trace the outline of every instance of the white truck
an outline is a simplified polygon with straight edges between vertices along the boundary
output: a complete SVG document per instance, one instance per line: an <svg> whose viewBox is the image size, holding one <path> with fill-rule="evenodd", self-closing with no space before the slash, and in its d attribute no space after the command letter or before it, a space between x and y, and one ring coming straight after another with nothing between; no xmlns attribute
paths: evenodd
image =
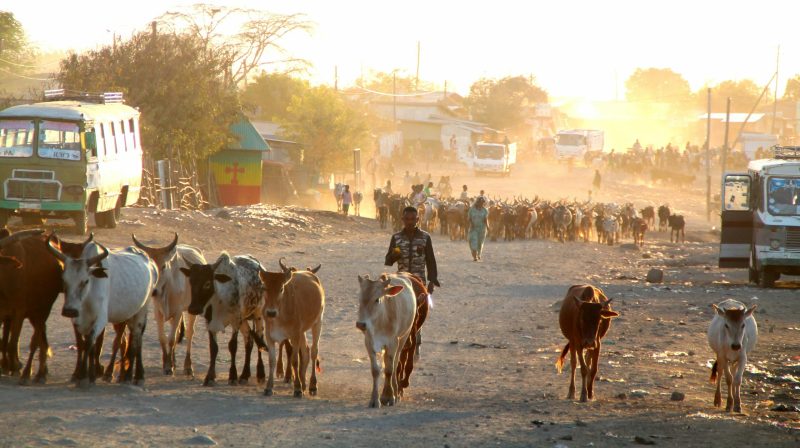
<svg viewBox="0 0 800 448"><path fill-rule="evenodd" d="M555 157L559 160L565 160L571 158L583 159L587 152L602 152L604 144L604 133L602 130L580 129L558 131L555 137Z"/></svg>
<svg viewBox="0 0 800 448"><path fill-rule="evenodd" d="M509 144L498 143L478 142L476 148L473 161L473 169L476 175L487 174L496 174L508 176L512 165L516 164L517 147L517 143L507 143Z"/></svg>

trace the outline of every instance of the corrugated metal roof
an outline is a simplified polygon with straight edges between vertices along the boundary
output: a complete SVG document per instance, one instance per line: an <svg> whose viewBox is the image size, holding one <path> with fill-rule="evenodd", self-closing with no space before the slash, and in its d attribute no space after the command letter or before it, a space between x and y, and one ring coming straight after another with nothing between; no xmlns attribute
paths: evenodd
<svg viewBox="0 0 800 448"><path fill-rule="evenodd" d="M231 126L231 130L237 138L237 142L230 145L227 149L234 150L270 151L270 148L268 144L249 120L243 118Z"/></svg>

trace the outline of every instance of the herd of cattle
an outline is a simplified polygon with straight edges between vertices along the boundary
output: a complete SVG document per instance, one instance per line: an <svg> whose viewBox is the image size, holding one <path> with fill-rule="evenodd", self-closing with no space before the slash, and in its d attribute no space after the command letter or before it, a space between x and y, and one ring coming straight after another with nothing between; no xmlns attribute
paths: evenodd
<svg viewBox="0 0 800 448"><path fill-rule="evenodd" d="M654 228L658 217L658 231L670 230L670 241L685 241L685 218L679 214L673 214L666 203L657 208L651 205L638 210L631 202L626 204L541 200L537 197L532 200L520 197L512 200L489 200L487 205L488 211L489 237L491 241L504 240L557 238L560 242L582 240L586 243L596 237L598 243L612 245L624 238L632 238L635 244L643 245L646 231ZM447 198L428 197L423 203L417 204L421 228L429 232L439 230L440 234L454 240L465 240L468 225L467 214L470 205L469 201ZM377 188L373 194L380 228L387 228L390 219L395 232L402 227L402 210L413 203L411 198L397 194L390 195Z"/></svg>
<svg viewBox="0 0 800 448"><path fill-rule="evenodd" d="M276 376L294 384L294 397L318 392L317 373L321 371L319 348L326 294L317 273L321 266L299 270L279 260L280 271L270 272L250 255L231 256L224 251L213 263L208 263L199 249L178 243L178 235L165 247L149 247L132 236L134 246L111 251L90 236L81 243L71 243L37 229L11 233L5 228L0 233L0 315L3 331L0 343L0 372L18 374L23 385L30 381L34 356L38 350L39 369L33 381L46 382L48 357L51 353L45 323L60 292L65 296L61 314L73 323L78 353L72 380L82 387L94 383L97 375L109 382L117 371L119 382L143 383L142 341L151 300L161 343L163 374L173 375L176 367L176 346L184 332L187 340L184 374L193 375L191 348L196 315L204 316L209 337L210 362L203 385L213 385L216 379L217 333L231 326L232 334L228 347L232 359L227 382L243 384L249 380L252 348L257 345L257 381L266 384L264 395L272 395ZM430 297L423 283L410 273L384 274L376 279L358 276L360 291L356 327L364 333L373 381L369 406L393 405L401 398L412 374L421 329L429 312ZM568 352L572 363L568 399L575 399L575 369L580 364L582 381L580 401L594 399L593 384L598 370L601 340L610 329L611 319L619 316L602 290L592 285L571 286L561 304L559 323L567 342L555 365L560 373ZM708 331L708 343L717 354L710 380L716 383L715 406L721 406L720 385L724 373L728 384L727 411L741 412L740 386L747 359L757 340L757 329L752 308L730 299L714 306L716 312ZM18 348L22 324L27 319L33 327L27 363L22 367ZM110 360L105 367L99 362L106 325L111 323L115 331ZM237 373L236 360L239 331L245 342L243 370ZM265 374L262 351L269 352L269 376ZM381 373L385 374L383 391L378 392ZM285 351L288 359L284 370L281 354ZM306 385L309 363L312 375Z"/></svg>
<svg viewBox="0 0 800 448"><path fill-rule="evenodd" d="M34 358L38 350L39 367L33 382L47 381L47 360L51 353L45 324L59 293L65 293L61 315L72 320L78 351L72 381L87 387L99 376L110 382L116 371L119 382L143 383L142 341L151 300L162 350L163 373L172 376L176 367L176 345L185 333L187 344L184 373L193 376L191 348L196 315L204 316L209 337L210 362L203 385L213 385L216 379L217 333L231 326L232 336L228 344L231 360L228 382L234 384L249 381L252 348L257 344L257 378L260 385L266 380L265 395L273 395L275 375L293 383L295 397L317 393L317 371L321 371L319 348L325 302L324 288L316 274L322 266L299 270L279 260L280 271L268 272L259 261L248 255L232 256L224 252L212 263L208 263L198 248L178 243L178 234L166 247L150 247L133 238L134 245L120 250L109 250L90 235L83 243L71 243L39 230L27 230L12 234L5 228L0 235L0 325L4 326L0 346L0 372L20 375L20 384L30 383ZM361 288L357 328L364 332L375 385L369 406L395 403L409 384L419 332L428 313L428 293L420 280L408 274L385 274L376 280L358 277ZM24 319L33 325L28 361L22 369L18 344ZM109 361L105 368L100 361L105 329L110 323L116 332ZM237 373L236 358L239 331L245 342L243 371ZM380 399L377 393L378 379L383 369L386 380ZM261 350L269 352L269 374L266 378ZM309 363L312 367L309 384L305 382ZM281 356L284 350L287 356L285 372ZM311 333L310 346L306 336Z"/></svg>

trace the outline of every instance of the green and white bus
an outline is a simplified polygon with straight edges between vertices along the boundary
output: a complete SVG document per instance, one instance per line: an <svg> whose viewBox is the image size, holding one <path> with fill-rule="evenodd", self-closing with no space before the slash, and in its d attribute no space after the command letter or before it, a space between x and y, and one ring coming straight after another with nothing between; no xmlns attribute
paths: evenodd
<svg viewBox="0 0 800 448"><path fill-rule="evenodd" d="M63 89L45 91L45 102L13 106L0 112L0 180L2 184L2 195L0 199L0 226L4 226L12 215L21 216L25 224L41 223L48 218L70 218L74 220L77 234L85 234L88 229L88 215L93 212L98 227L115 228L123 208L138 201L141 185L142 163L142 150L139 129L139 111L124 104L120 93L91 94L66 94Z"/></svg>

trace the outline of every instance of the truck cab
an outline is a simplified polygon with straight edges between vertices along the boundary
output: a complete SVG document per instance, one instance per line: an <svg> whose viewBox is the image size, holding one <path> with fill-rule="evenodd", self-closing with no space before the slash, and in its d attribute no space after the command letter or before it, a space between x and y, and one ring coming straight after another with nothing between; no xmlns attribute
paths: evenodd
<svg viewBox="0 0 800 448"><path fill-rule="evenodd" d="M510 175L511 168L516 162L516 143L507 143L509 144L498 143L478 142L476 148L473 163L473 169L476 175L487 174L498 174L504 176Z"/></svg>

